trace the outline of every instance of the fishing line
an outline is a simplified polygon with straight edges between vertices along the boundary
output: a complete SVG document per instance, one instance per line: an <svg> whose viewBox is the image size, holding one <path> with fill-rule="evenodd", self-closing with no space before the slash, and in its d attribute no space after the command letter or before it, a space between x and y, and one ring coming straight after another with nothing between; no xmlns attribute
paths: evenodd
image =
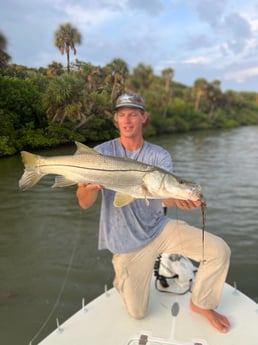
<svg viewBox="0 0 258 345"><path fill-rule="evenodd" d="M206 221L207 205L205 199L201 204L202 222L202 258L201 262L204 263L206 262L205 257L205 231ZM176 218L178 221L178 208L176 205ZM181 238L181 237L180 230L178 233L180 237ZM183 248L182 244L181 245L182 251L183 253ZM181 239L181 244L182 243L182 239Z"/></svg>
<svg viewBox="0 0 258 345"><path fill-rule="evenodd" d="M81 232L81 223L80 221L80 226L78 226L78 231L77 229L73 247L73 248L67 267L63 282L60 289L55 302L45 321L44 321L42 325L34 336L30 342L30 345L37 339L44 329L53 315L53 314L58 306L63 294L70 272L72 265L77 249L80 236Z"/></svg>

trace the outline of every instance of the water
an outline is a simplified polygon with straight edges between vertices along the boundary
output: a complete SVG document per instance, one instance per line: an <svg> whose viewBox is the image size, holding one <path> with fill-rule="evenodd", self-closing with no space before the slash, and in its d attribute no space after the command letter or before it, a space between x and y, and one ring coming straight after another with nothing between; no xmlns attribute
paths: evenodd
<svg viewBox="0 0 258 345"><path fill-rule="evenodd" d="M17 187L17 183L23 171L23 167L19 156L0 159L0 343L11 345L36 344L54 328L57 317L61 323L81 307L83 297L86 303L104 291L105 284L112 286L113 272L110 252L97 250L98 219L100 200L90 209L85 211L78 207L75 195L75 187L56 189L49 188L53 181L53 177L46 177L35 187L25 192L20 192ZM202 184L207 204L207 230L220 235L229 243L232 251L232 258L228 281L232 285L235 281L239 289L258 302L258 198L257 194L258 188L258 126L227 130L203 132L162 137L152 140L168 149L173 157L175 174ZM173 208L168 210L170 217L184 219L199 227L203 226L200 209L184 211ZM60 149L38 152L45 155L70 154L75 150L73 146Z"/></svg>

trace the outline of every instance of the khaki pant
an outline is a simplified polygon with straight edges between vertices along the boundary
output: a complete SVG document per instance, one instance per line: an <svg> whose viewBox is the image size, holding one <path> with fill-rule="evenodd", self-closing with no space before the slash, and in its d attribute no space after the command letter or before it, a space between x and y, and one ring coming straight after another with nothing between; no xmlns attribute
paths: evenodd
<svg viewBox="0 0 258 345"><path fill-rule="evenodd" d="M172 253L186 256L200 263L193 289L192 296L192 300L195 305L205 309L212 309L217 308L228 270L230 257L230 250L226 243L220 238L205 231L204 240L204 261L203 263L202 231L189 225L185 222L178 220L171 220L165 227L163 231L157 238L147 245L139 250L131 253L121 254L114 254L112 260L115 271L115 276L114 285L122 297L129 314L134 318L139 319L144 317L148 306L150 287L154 264L158 255L162 253Z"/></svg>

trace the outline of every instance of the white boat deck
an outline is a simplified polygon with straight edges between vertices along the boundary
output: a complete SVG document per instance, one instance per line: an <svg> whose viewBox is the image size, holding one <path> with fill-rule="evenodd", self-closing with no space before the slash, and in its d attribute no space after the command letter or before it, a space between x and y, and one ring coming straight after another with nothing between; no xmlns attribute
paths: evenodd
<svg viewBox="0 0 258 345"><path fill-rule="evenodd" d="M121 299L116 291L112 289L104 293L76 313L39 344L42 345L258 345L258 307L256 303L240 292L226 284L218 311L225 314L233 326L227 334L222 334L212 327L206 319L190 310L189 306L190 292L182 296L177 296L161 293L152 288L150 303L147 316L142 320L135 320L127 315L126 311ZM175 302L179 304L179 312L177 316L173 316L171 310Z"/></svg>

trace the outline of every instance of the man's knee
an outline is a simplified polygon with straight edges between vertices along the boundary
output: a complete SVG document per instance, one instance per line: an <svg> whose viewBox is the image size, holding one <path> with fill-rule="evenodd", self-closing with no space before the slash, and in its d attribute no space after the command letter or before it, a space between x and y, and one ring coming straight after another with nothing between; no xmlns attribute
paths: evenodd
<svg viewBox="0 0 258 345"><path fill-rule="evenodd" d="M224 262L228 262L230 259L231 254L231 250L227 243L221 238L218 238L218 241L216 251L218 257Z"/></svg>

